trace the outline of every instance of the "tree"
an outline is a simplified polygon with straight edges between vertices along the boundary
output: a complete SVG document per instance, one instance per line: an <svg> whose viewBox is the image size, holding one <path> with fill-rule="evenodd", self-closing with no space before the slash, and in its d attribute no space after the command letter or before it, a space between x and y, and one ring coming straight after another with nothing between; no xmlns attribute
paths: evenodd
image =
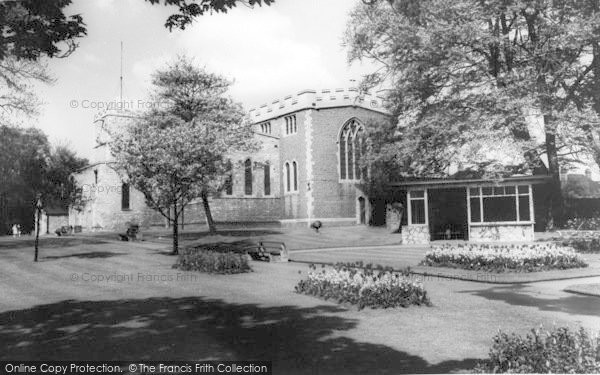
<svg viewBox="0 0 600 375"><path fill-rule="evenodd" d="M47 138L41 131L32 128L22 129L4 126L0 126L0 151L3 156L0 160L0 225L2 232L6 233L11 223L21 223L26 232L32 229L33 210L36 192L42 191L44 171L47 166L47 160L50 150Z"/></svg>
<svg viewBox="0 0 600 375"><path fill-rule="evenodd" d="M5 125L14 124L19 116L24 115L30 117L36 115L39 102L31 86L31 82L36 81L44 83L52 83L53 79L49 76L42 58L68 57L77 47L76 39L85 35L86 31L83 21L80 15L65 16L64 9L72 2L68 0L47 0L43 1L29 0L0 2L0 86L0 124Z"/></svg>
<svg viewBox="0 0 600 375"><path fill-rule="evenodd" d="M160 104L142 115L121 134L111 134L110 149L116 160L115 168L121 172L131 185L143 193L147 204L168 220L173 225L173 253L178 254L178 219L187 204L199 198L202 200L210 232L215 233L216 229L211 213L208 197L222 189L230 170L229 154L238 151L250 151L253 147L251 125L243 121L244 115L241 106L226 95L229 85L228 80L197 67L185 57L180 57L175 63L153 75L153 102Z"/></svg>
<svg viewBox="0 0 600 375"><path fill-rule="evenodd" d="M174 6L178 7L178 12L169 16L164 26L171 31L174 27L183 30L198 17L203 15L207 12L227 13L228 10L235 8L238 4L242 4L251 7L255 5L263 6L261 4L270 5L276 0L161 0L144 0L152 4L160 4L161 2L166 6Z"/></svg>
<svg viewBox="0 0 600 375"><path fill-rule="evenodd" d="M75 198L77 190L71 174L87 164L87 160L79 158L65 146L52 148L46 135L38 129L32 128L19 128L8 126L0 126L0 152L3 156L0 160L0 233L6 233L11 224L17 222L22 224L25 231L31 230L36 195L40 194L45 206L66 208Z"/></svg>
<svg viewBox="0 0 600 375"><path fill-rule="evenodd" d="M79 157L65 145L60 145L52 148L48 160L48 164L44 176L45 185L43 189L44 206L49 207L57 207L66 209L70 206L76 206L81 198L81 189L77 186L72 174L88 165L88 160L84 158Z"/></svg>
<svg viewBox="0 0 600 375"><path fill-rule="evenodd" d="M513 173L515 169L538 169L541 154L548 157L548 171L552 178L552 216L560 221L562 209L559 175L559 156L565 145L559 144L556 137L559 130L558 113L568 109L582 81L589 72L585 57L591 52L588 47L596 38L593 31L598 24L598 15L578 7L578 2L566 0L470 0L448 1L442 0L410 1L388 0L358 6L351 16L345 39L351 61L365 58L379 62L383 68L365 79L364 85L368 87L385 82L391 88L388 94L389 104L397 122L398 142L393 159L404 166L407 176L446 176L450 162L462 164L482 174L500 175ZM523 159L516 165L485 151L494 145L511 146ZM541 146L529 131L528 124L534 116L543 119L543 138ZM484 159L472 158L474 152Z"/></svg>

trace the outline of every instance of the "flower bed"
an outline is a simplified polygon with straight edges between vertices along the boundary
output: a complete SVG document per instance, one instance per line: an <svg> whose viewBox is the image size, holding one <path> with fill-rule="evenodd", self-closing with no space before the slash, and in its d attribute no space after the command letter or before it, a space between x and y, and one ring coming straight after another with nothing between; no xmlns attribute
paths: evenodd
<svg viewBox="0 0 600 375"><path fill-rule="evenodd" d="M475 372L482 373L600 373L600 342L597 336L594 338L581 327L577 332L565 327L560 327L543 333L540 329L534 329L524 337L513 334L511 335L501 332L496 335L488 359L475 368Z"/></svg>
<svg viewBox="0 0 600 375"><path fill-rule="evenodd" d="M477 244L455 245L446 244L434 247L426 253L425 258L420 265L443 267L459 268L482 271L503 272L511 271L518 272L531 272L555 269L563 269L588 267L584 260L570 248L553 244L534 244L495 245Z"/></svg>
<svg viewBox="0 0 600 375"><path fill-rule="evenodd" d="M562 245L572 247L576 252L583 253L600 253L600 233L596 232L581 232L572 235L568 237L561 241Z"/></svg>
<svg viewBox="0 0 600 375"><path fill-rule="evenodd" d="M574 218L568 219L565 225L565 229L578 230L600 230L600 218L596 217L592 218Z"/></svg>
<svg viewBox="0 0 600 375"><path fill-rule="evenodd" d="M357 305L359 309L366 307L378 308L405 307L412 305L430 305L429 298L421 283L410 280L408 271L401 273L392 271L388 269L373 269L368 266L361 270L362 262L353 264L338 264L331 268L324 268L319 272L313 264L306 280L301 280L295 288L296 292L315 296L326 299L331 299L341 303L346 303Z"/></svg>
<svg viewBox="0 0 600 375"><path fill-rule="evenodd" d="M184 271L199 271L208 273L229 274L242 273L252 271L248 263L248 259L246 255L229 251L230 252L218 251L213 251L200 248L186 248L181 250L177 262L172 268L178 268Z"/></svg>

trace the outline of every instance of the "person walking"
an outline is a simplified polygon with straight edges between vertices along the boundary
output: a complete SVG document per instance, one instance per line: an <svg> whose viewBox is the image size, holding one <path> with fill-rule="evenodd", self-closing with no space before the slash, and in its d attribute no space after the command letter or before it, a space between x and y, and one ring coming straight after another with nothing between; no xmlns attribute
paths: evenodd
<svg viewBox="0 0 600 375"><path fill-rule="evenodd" d="M18 230L17 225L18 224L13 224L12 229L12 233L13 237L17 237Z"/></svg>

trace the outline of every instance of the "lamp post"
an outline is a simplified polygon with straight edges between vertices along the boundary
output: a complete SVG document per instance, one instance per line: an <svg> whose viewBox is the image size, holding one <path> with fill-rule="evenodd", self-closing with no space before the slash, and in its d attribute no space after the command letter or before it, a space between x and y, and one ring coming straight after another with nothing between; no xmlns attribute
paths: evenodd
<svg viewBox="0 0 600 375"><path fill-rule="evenodd" d="M39 193L37 194L36 195L36 235L34 244L35 250L34 257L34 261L37 262L38 260L38 248L39 242L40 222L40 218L42 207L41 194Z"/></svg>

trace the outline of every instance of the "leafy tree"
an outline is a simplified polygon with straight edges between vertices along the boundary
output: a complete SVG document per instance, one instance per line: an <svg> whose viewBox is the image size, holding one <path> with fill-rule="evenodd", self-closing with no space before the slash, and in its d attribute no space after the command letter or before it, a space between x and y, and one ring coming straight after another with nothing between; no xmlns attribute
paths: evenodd
<svg viewBox="0 0 600 375"><path fill-rule="evenodd" d="M81 198L81 189L77 186L72 174L89 164L87 159L79 157L65 145L61 145L53 147L49 156L47 168L44 175L45 184L43 197L45 206L67 208L78 203Z"/></svg>
<svg viewBox="0 0 600 375"><path fill-rule="evenodd" d="M33 223L33 214L36 194L42 194L42 201L46 207L60 207L65 208L74 200L77 193L77 189L73 180L70 175L85 165L87 161L78 157L65 146L52 148L45 134L36 128L19 128L7 126L0 126L0 152L3 156L0 160L0 233L6 233L11 225L17 222L21 224L25 231L29 231Z"/></svg>
<svg viewBox="0 0 600 375"><path fill-rule="evenodd" d="M68 0L21 0L0 2L0 81L0 124L6 125L13 124L20 115L33 116L37 114L37 109L40 104L31 86L31 82L36 81L44 83L52 83L53 79L49 76L42 58L67 57L77 48L76 39L85 35L86 31L81 15L65 16L64 9L72 2Z"/></svg>
<svg viewBox="0 0 600 375"><path fill-rule="evenodd" d="M185 206L198 198L202 200L210 232L215 233L216 229L211 213L208 197L222 188L230 170L229 154L238 151L247 151L253 148L251 126L243 121L244 115L241 106L226 95L229 85L228 80L197 67L185 57L180 57L175 63L153 75L153 102L160 104L141 116L120 134L112 133L109 145L116 160L116 169L122 172L131 185L143 193L147 204L167 219L173 225L173 253L178 254L178 220Z"/></svg>
<svg viewBox="0 0 600 375"><path fill-rule="evenodd" d="M396 118L399 137L395 148L397 152L386 157L402 164L407 175L420 177L447 176L449 164L457 164L482 174L500 175L513 173L515 169L537 169L542 153L548 157L548 171L553 178L552 216L560 220L562 209L559 175L559 158L564 147L557 138L561 123L557 115L569 109L589 71L590 45L597 41L598 14L582 9L577 1L563 0L463 0L455 1L439 0L411 1L388 0L359 5L352 14L344 42L350 47L349 60L369 59L379 62L382 68L364 81L366 87L382 84L391 88L388 93L389 105ZM541 147L529 131L528 124L535 117L543 119L543 138ZM522 155L522 160L504 160L503 154ZM508 152L489 152L496 148L501 150L512 147Z"/></svg>
<svg viewBox="0 0 600 375"><path fill-rule="evenodd" d="M228 10L235 8L238 4L242 4L251 7L255 5L263 6L261 4L270 5L276 0L144 0L152 4L158 4L162 3L166 6L173 6L178 7L178 12L169 16L164 26L171 31L174 27L183 30L198 17L203 15L207 12L227 13Z"/></svg>

